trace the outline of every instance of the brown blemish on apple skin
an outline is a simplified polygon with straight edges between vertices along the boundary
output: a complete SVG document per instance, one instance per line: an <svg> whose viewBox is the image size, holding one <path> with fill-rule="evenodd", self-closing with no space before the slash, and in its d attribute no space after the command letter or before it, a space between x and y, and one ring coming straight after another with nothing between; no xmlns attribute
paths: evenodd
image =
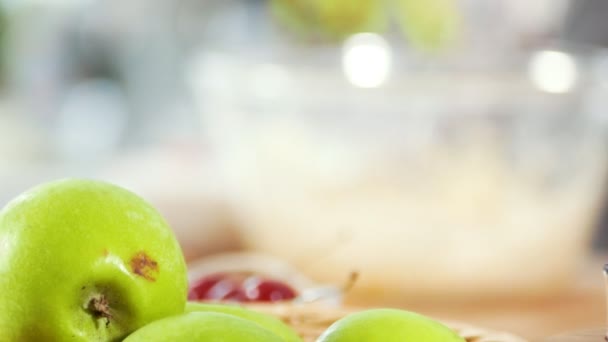
<svg viewBox="0 0 608 342"><path fill-rule="evenodd" d="M137 275L140 276L149 281L156 281L155 275L157 274L159 270L158 263L153 259L146 254L145 251L140 251L133 256L130 261L130 264L132 272Z"/></svg>
<svg viewBox="0 0 608 342"><path fill-rule="evenodd" d="M103 256L106 257L110 254L109 253L107 249L108 248L104 248L102 252Z"/></svg>

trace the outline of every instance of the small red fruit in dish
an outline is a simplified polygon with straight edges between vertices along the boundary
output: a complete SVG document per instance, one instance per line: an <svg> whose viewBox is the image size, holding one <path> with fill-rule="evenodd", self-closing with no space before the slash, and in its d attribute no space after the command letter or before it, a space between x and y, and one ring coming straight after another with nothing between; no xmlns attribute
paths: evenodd
<svg viewBox="0 0 608 342"><path fill-rule="evenodd" d="M219 273L206 276L191 284L188 295L188 300L201 300L222 299L228 295L232 295L240 285L240 280L232 278L227 274Z"/></svg>
<svg viewBox="0 0 608 342"><path fill-rule="evenodd" d="M188 296L189 300L201 301L210 300L221 300L243 302L266 302L285 301L292 300L297 297L297 291L287 284L278 280L263 277L244 273L214 273L202 277L191 284Z"/></svg>
<svg viewBox="0 0 608 342"><path fill-rule="evenodd" d="M254 301L269 302L291 300L297 296L295 290L288 285L279 281L270 279L262 279L255 277L251 277L255 279L244 282L245 293L250 301Z"/></svg>

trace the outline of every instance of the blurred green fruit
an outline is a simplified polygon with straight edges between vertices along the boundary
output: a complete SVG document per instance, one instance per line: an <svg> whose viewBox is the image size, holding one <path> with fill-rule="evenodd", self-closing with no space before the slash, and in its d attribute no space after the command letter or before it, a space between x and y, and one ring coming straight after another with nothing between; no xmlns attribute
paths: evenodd
<svg viewBox="0 0 608 342"><path fill-rule="evenodd" d="M271 0L271 6L272 12L279 21L287 27L304 36L325 40L341 39L355 33L364 32L379 32L385 30L388 20L384 1L370 0Z"/></svg>
<svg viewBox="0 0 608 342"><path fill-rule="evenodd" d="M292 31L306 38L316 40L330 40L339 41L353 34L364 32L384 33L389 28L390 22L394 20L401 29L411 46L416 49L426 51L433 51L448 47L457 41L462 32L462 19L458 3L454 0L292 0L271 0L271 11L278 21Z"/></svg>
<svg viewBox="0 0 608 342"><path fill-rule="evenodd" d="M217 312L236 316L256 323L279 336L282 337L285 342L302 342L302 339L286 324L276 317L244 308L240 306L228 304L213 304L194 302L187 302L185 312Z"/></svg>
<svg viewBox="0 0 608 342"><path fill-rule="evenodd" d="M397 5L397 11L398 21L403 31L411 45L420 50L437 50L448 46L455 42L460 35L461 31L461 17L455 0L427 0L423 1L415 0L395 0Z"/></svg>
<svg viewBox="0 0 608 342"><path fill-rule="evenodd" d="M176 316L167 318L156 321L138 330L126 338L123 342L244 342L285 342L282 338L276 335L272 332L251 321L232 315L214 312L191 312Z"/></svg>
<svg viewBox="0 0 608 342"><path fill-rule="evenodd" d="M339 320L330 326L316 342L404 342L408 341L417 342L466 342L463 338L459 337L455 332L440 323L422 315L406 311L393 309L372 309L351 314Z"/></svg>

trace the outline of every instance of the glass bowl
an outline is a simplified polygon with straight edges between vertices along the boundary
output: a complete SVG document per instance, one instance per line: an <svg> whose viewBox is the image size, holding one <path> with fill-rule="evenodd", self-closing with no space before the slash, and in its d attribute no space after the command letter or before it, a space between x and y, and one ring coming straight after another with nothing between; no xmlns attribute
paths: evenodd
<svg viewBox="0 0 608 342"><path fill-rule="evenodd" d="M341 283L352 270L361 274L352 294L378 298L441 299L452 298L508 298L552 295L572 285L577 268L587 254L604 189L606 161L606 58L596 51L562 46L506 51L467 50L440 56L424 56L408 49L390 36L363 33L354 35L338 46L298 44L278 38L234 44L219 39L192 58L187 74L199 103L208 140L216 151L230 188L233 210L239 221L240 233L248 249L281 257L321 283Z"/></svg>

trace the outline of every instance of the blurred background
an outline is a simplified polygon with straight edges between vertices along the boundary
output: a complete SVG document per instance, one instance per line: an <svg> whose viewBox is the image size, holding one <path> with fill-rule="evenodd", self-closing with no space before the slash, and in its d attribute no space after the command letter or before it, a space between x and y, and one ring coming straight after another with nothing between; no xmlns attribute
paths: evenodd
<svg viewBox="0 0 608 342"><path fill-rule="evenodd" d="M36 183L63 177L88 177L108 180L137 192L155 204L173 226L189 260L228 250L250 250L269 254L290 262L319 283L342 284L351 270L362 276L347 300L355 304L397 305L519 333L532 339L564 330L603 324L604 316L601 269L608 241L606 186L608 111L608 2L597 0L239 0L0 0L0 206Z"/></svg>

